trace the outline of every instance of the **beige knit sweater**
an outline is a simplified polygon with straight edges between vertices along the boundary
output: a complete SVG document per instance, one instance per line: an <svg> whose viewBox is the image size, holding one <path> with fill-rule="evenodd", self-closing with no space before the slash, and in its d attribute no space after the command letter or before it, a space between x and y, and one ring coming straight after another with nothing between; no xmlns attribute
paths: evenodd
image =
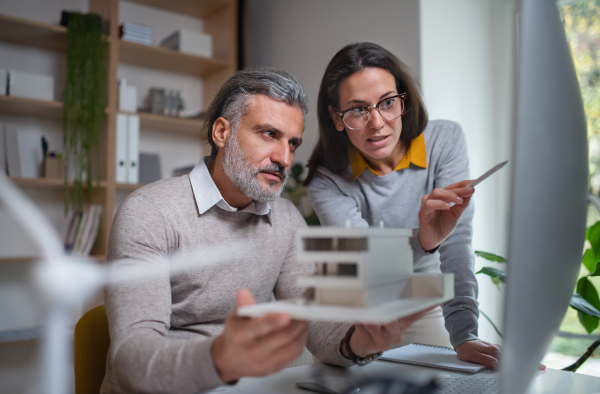
<svg viewBox="0 0 600 394"><path fill-rule="evenodd" d="M295 285L296 276L311 274L314 264L296 262L294 236L297 227L306 226L303 218L289 201L280 198L271 203L271 223L267 216L243 212L228 212L214 206L201 216L198 211L188 175L153 183L132 193L117 211L110 234L108 259L112 266L154 273L144 280L115 284L106 289L105 300L110 327L111 347L107 361L107 371L100 393L195 393L224 384L213 365L210 350L214 337L222 332L224 320L234 310L236 291L241 288L249 288L258 302L267 302L272 292L277 299L300 297L302 290ZM339 353L339 345L349 325L311 322L307 347L320 361L347 366L352 364ZM201 264L185 272L171 275L173 260L179 255L202 254L203 250L213 250L216 245L229 245L226 259L209 264Z"/></svg>

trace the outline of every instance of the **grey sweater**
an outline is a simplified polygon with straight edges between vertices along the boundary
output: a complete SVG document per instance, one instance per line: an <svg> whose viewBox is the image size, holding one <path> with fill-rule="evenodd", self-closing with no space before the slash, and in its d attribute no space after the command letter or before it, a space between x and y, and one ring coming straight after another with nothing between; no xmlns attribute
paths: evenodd
<svg viewBox="0 0 600 394"><path fill-rule="evenodd" d="M434 188L442 188L450 184L469 178L469 165L466 140L459 125L449 121L430 121L424 132L427 161L427 169L412 164L407 168L379 176L366 169L355 181L350 166L343 173L334 173L320 166L308 187L309 198L322 224L343 226L348 219L353 227L377 226L381 220L388 227L417 229L418 225L418 214L423 196L432 192ZM446 329L449 333L451 344L455 347L468 340L477 339L478 318L477 283L474 272L474 254L471 246L474 209L472 202L460 219L456 228L433 255L426 256L415 236L412 241L416 272L435 272L454 273L455 283L455 298L442 306Z"/></svg>
<svg viewBox="0 0 600 394"><path fill-rule="evenodd" d="M101 393L139 392L148 393L195 393L224 384L213 365L210 350L214 337L222 332L224 320L234 310L236 291L241 288L249 288L258 302L267 302L272 292L277 299L300 297L302 290L295 285L296 276L312 274L314 263L299 263L295 257L294 232L306 223L290 201L279 199L271 203L271 223L266 215L258 215L246 212L228 212L216 206L199 215L188 175L153 183L132 193L118 210L110 233L108 259L115 267L134 267L140 272L153 270L154 276L145 280L116 284L107 288L105 296L111 339L111 346L107 362L107 370ZM312 322L307 347L320 361L347 366L353 364L341 355L338 346L350 325ZM208 265L200 265L182 274L170 275L170 263L175 255L199 253L216 245L229 245L234 258Z"/></svg>

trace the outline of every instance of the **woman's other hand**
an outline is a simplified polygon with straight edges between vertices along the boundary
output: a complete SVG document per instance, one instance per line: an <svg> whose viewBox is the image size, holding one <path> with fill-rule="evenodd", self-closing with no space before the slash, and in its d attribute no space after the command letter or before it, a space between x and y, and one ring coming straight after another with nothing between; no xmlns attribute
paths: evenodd
<svg viewBox="0 0 600 394"><path fill-rule="evenodd" d="M471 340L463 343L455 348L459 360L481 364L491 369L497 369L499 364L498 363L501 353L501 349L499 345L492 344L481 340Z"/></svg>
<svg viewBox="0 0 600 394"><path fill-rule="evenodd" d="M436 188L429 195L425 195L422 199L421 206L419 213L419 240L423 250L428 251L432 250L439 246L450 234L456 226L459 219L469 204L471 197L474 193L475 189L472 187L467 187L471 180L466 180L449 185L442 189Z"/></svg>

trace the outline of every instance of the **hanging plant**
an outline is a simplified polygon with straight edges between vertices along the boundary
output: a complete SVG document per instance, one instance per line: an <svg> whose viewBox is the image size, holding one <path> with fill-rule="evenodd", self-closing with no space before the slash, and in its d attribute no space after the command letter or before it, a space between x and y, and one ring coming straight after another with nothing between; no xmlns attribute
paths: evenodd
<svg viewBox="0 0 600 394"><path fill-rule="evenodd" d="M96 187L99 183L99 172L100 168L98 164L100 135L105 105L106 50L102 38L102 22L101 17L95 14L82 14L73 12L68 15L68 27L67 74L64 92L63 123L63 147L65 155L65 216L71 204L74 211L82 211L84 200L84 182L86 182L87 191L85 200L90 201L92 193L92 169L95 169ZM72 194L67 186L71 165L74 175L73 191Z"/></svg>

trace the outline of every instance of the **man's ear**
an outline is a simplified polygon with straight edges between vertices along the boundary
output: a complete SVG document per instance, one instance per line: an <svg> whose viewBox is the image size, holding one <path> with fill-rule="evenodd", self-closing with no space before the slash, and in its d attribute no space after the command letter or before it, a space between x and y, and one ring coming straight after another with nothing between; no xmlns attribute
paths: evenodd
<svg viewBox="0 0 600 394"><path fill-rule="evenodd" d="M212 138L215 144L220 148L224 148L227 140L231 134L231 126L229 122L224 117L220 117L213 123L212 130Z"/></svg>
<svg viewBox="0 0 600 394"><path fill-rule="evenodd" d="M330 104L328 108L331 117L335 125L336 129L337 130L341 132L345 129L343 122L343 120L334 112L333 108Z"/></svg>

